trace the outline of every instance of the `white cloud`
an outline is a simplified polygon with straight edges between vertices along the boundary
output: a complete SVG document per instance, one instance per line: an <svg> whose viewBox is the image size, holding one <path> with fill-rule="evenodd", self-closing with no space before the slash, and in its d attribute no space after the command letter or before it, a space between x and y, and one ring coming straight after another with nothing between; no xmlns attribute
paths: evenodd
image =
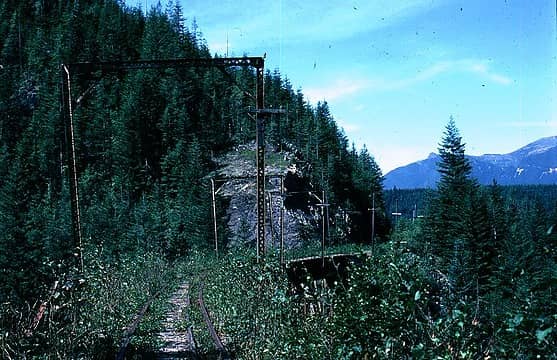
<svg viewBox="0 0 557 360"><path fill-rule="evenodd" d="M373 147L369 150L374 156L384 175L385 174L399 167L407 165L416 161L426 159L428 155L433 149L426 149L422 146L404 146L396 145L398 146L378 147Z"/></svg>
<svg viewBox="0 0 557 360"><path fill-rule="evenodd" d="M331 101L350 95L352 95L360 91L369 87L367 80L341 78L330 84L319 87L310 87L303 90L306 97L309 101L314 103L322 100Z"/></svg>
<svg viewBox="0 0 557 360"><path fill-rule="evenodd" d="M375 90L394 90L403 89L411 86L418 83L426 81L448 71L453 67L452 62L442 61L444 62L439 62L429 67L422 70L418 70L416 74L413 76L405 78L392 80L389 81L385 80L375 82L376 86Z"/></svg>
<svg viewBox="0 0 557 360"><path fill-rule="evenodd" d="M247 41L242 45L279 40L285 43L293 43L318 41L331 41L345 39L355 35L389 26L401 20L439 6L449 0L403 0L347 2L343 0L333 0L325 2L314 0L309 0L304 2L284 0L260 0L256 2L251 0L222 0L215 6L208 6L205 1L184 2L184 14L191 21L195 16L209 43L224 43L227 35L231 37L242 36Z"/></svg>
<svg viewBox="0 0 557 360"><path fill-rule="evenodd" d="M494 83L506 86L511 84L512 80L505 76L490 70L485 60L462 59L462 60L441 61L423 69L419 70L412 76L399 79L372 78L366 75L358 74L348 76L343 75L335 81L323 86L311 86L303 90L310 102L315 102L323 100L331 101L366 90L375 91L390 91L404 89L419 83L425 82L442 74L454 72L472 73Z"/></svg>
<svg viewBox="0 0 557 360"><path fill-rule="evenodd" d="M217 53L222 55L227 54L228 51L234 47L233 43L220 42L216 41L218 42L213 42L208 44L209 50L210 48L213 53Z"/></svg>
<svg viewBox="0 0 557 360"><path fill-rule="evenodd" d="M462 63L464 70L466 70L479 75L495 83L503 85L510 85L513 80L508 77L494 72L490 70L486 63L482 61L478 62L470 61L465 59Z"/></svg>
<svg viewBox="0 0 557 360"><path fill-rule="evenodd" d="M504 85L508 85L512 83L512 80L509 78L505 76L497 74L489 74L488 77L491 81Z"/></svg>
<svg viewBox="0 0 557 360"><path fill-rule="evenodd" d="M362 128L359 124L348 122L344 119L340 118L341 119L335 119L337 123L347 134L351 133L355 133L359 132Z"/></svg>
<svg viewBox="0 0 557 360"><path fill-rule="evenodd" d="M353 133L357 132L361 130L361 126L357 125L358 124L344 123L345 124L341 125L342 129L343 129L348 133Z"/></svg>
<svg viewBox="0 0 557 360"><path fill-rule="evenodd" d="M354 109L355 111L360 112L364 111L366 108L367 107L363 104L361 104L357 105Z"/></svg>
<svg viewBox="0 0 557 360"><path fill-rule="evenodd" d="M420 82L426 81L441 74L451 72L465 72L474 74L492 82L502 85L510 85L513 81L508 77L491 70L488 65L488 61L475 59L461 59L457 60L440 61L423 70L419 71L417 75L409 78L393 82L393 88L403 88L414 84Z"/></svg>
<svg viewBox="0 0 557 360"><path fill-rule="evenodd" d="M347 2L343 0L325 2L315 1L308 1L297 9L298 13L289 11L291 4L283 5L283 22L288 27L285 32L289 39L295 41L302 39L321 39L325 36L329 39L343 39L359 33L370 31L388 26L400 20L440 5L447 1L441 0L405 0L373 1Z"/></svg>

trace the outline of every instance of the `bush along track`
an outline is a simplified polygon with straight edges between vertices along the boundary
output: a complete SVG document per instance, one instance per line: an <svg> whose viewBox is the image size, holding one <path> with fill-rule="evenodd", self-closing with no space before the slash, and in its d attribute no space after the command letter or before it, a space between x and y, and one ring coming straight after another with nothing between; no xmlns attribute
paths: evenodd
<svg viewBox="0 0 557 360"><path fill-rule="evenodd" d="M234 359L290 359L294 358L329 359L474 359L500 353L499 347L505 342L519 341L510 331L520 332L528 339L528 334L521 330L526 318L516 317L496 323L487 323L475 316L476 303L470 301L454 300L451 296L451 285L442 274L421 257L408 251L406 247L394 242L378 246L373 255L353 264L345 281L334 289L321 286L310 277L301 285L303 291L294 291L278 259L271 256L258 265L251 250L238 250L225 255L217 261L199 257L196 271L205 275L192 282L192 293L203 287L203 298L218 335ZM214 344L207 332L200 312L192 311L192 321L199 347L204 354L214 353ZM538 342L541 353L553 354L551 345L552 333L539 331L531 335ZM515 327L504 331L506 322Z"/></svg>

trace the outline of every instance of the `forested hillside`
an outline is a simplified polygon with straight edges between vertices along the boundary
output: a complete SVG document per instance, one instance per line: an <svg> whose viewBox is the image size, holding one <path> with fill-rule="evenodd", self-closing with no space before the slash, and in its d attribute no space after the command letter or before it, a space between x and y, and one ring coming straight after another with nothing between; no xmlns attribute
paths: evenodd
<svg viewBox="0 0 557 360"><path fill-rule="evenodd" d="M459 325L462 331L456 335L460 356L466 358L484 358L494 354L503 358L556 357L555 334L557 306L552 293L557 280L556 256L557 245L554 228L557 223L557 206L553 195L556 187L502 188L496 184L482 188L471 175L472 165L465 155L465 145L453 119L451 117L439 147L440 161L438 167L440 178L436 191L429 195L424 218L407 227L403 224L397 233L401 240L407 241L407 250L423 260L423 266L436 272L437 284L445 284L436 289L439 307L434 311L447 311L453 318L461 318Z"/></svg>
<svg viewBox="0 0 557 360"><path fill-rule="evenodd" d="M68 144L61 109L61 64L77 62L211 57L196 23L185 23L180 6L171 2L167 8L154 7L147 15L118 1L7 1L0 3L0 251L1 345L4 355L56 353L70 357L97 351L113 341L114 331L128 321L134 308L123 303L124 297L138 303L161 289L166 272L161 271L171 262L194 251L207 251L211 246L210 200L207 174L214 169L213 157L255 139L255 123L247 116L248 108L254 106L255 74L251 69L228 68L227 74L212 68L141 70L86 78L77 76L71 83L76 102L74 114L83 244L77 248L73 245L68 177ZM380 170L367 150L357 151L336 124L326 103L310 105L279 70L265 72L266 107L285 108L287 115L274 117L267 125L267 145L296 152L299 161L309 165L308 180L315 190L327 191L333 219L336 210L353 212L351 238L356 241L369 238L370 227L367 214L371 192L376 192L378 208L382 207ZM378 210L378 234L385 237L390 226ZM39 304L49 304L47 313ZM97 314L102 307L107 313Z"/></svg>
<svg viewBox="0 0 557 360"><path fill-rule="evenodd" d="M5 0L0 6L0 358L113 359L125 334L136 354L154 354L163 346L159 337L171 295L177 287L204 295L218 332L236 359L293 359L504 359L557 358L556 232L555 188L524 188L480 187L471 177L465 147L454 120L450 120L440 146L439 185L425 196L417 192L383 192L381 171L367 149L356 150L336 123L326 102L311 105L279 69L265 72L265 108L284 108L287 114L271 117L265 129L269 156L284 162L292 153L309 190L326 192L330 222L343 222L345 230L335 238L352 260L343 277L330 282L308 275L295 285L287 278L285 265L272 250L264 261L255 263L255 246L225 249L218 260L214 255L210 178L230 152L244 160L254 154L239 154L238 149L251 149L255 136L255 123L248 115L256 90L256 75L250 68L193 68L137 70L73 78L75 140L82 229L82 245L73 243L68 161L69 143L61 104L63 63L212 57L196 22L187 23L177 2L151 9L147 15L116 0L31 1ZM174 329L203 329L199 303L191 302L192 318L177 320ZM206 338L199 337L200 355L212 354ZM225 228L226 214L219 214L217 227ZM404 213L391 226L390 212ZM321 230L326 234L325 215L321 215ZM305 248L299 254L311 253L315 248ZM416 204L414 222L410 214Z"/></svg>
<svg viewBox="0 0 557 360"><path fill-rule="evenodd" d="M528 185L502 186L496 183L491 184L493 185L481 186L480 192L488 193L495 187L500 192L503 199L505 207L515 209L515 211L526 212L534 206L544 210L547 214L551 214L555 209L557 202L557 185ZM385 200L387 214L391 214L394 212L400 212L403 219L414 219L423 217L426 213L429 202L435 193L434 189L399 189L395 188L390 190L385 190L384 196Z"/></svg>

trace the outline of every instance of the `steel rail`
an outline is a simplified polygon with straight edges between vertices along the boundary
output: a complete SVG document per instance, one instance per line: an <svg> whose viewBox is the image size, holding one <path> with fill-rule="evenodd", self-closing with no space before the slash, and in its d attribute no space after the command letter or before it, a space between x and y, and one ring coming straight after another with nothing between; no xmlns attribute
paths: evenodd
<svg viewBox="0 0 557 360"><path fill-rule="evenodd" d="M128 346L131 341L132 337L144 316L148 310L150 306L154 300L161 292L158 292L150 298L142 307L138 313L137 312L132 321L126 328L124 332L119 350L116 356L116 360L124 360L125 356Z"/></svg>
<svg viewBox="0 0 557 360"><path fill-rule="evenodd" d="M211 320L203 299L203 290L205 284L201 283L199 293L198 301L203 318L207 326L209 332L213 340L216 349L219 354L221 360L230 360L231 358L228 352L224 346L221 339L220 339Z"/></svg>

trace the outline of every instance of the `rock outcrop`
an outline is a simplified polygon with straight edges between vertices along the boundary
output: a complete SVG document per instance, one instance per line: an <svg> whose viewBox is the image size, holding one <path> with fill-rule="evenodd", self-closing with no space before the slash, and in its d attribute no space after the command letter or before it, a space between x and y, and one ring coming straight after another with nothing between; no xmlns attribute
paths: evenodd
<svg viewBox="0 0 557 360"><path fill-rule="evenodd" d="M293 153L285 151L276 152L270 146L266 150L265 170L266 178L265 186L266 200L266 247L278 249L283 237L285 248L295 248L301 246L307 232L315 228L315 219L308 210L309 198L300 189L309 189L310 185L303 173L294 165L299 161ZM218 205L226 207L227 246L231 247L240 246L255 246L257 217L256 198L256 170L255 143L238 146L235 150L214 159L217 169L212 175L216 185L216 194ZM288 201L288 199L299 198L296 202Z"/></svg>

